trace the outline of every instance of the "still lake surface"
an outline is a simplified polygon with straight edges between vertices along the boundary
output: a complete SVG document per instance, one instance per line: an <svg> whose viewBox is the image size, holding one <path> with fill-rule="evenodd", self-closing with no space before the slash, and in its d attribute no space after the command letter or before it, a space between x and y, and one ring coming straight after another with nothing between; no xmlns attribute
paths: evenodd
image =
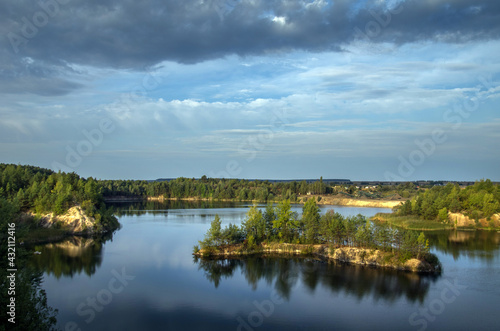
<svg viewBox="0 0 500 331"><path fill-rule="evenodd" d="M193 246L201 240L217 213L225 226L230 223L239 224L244 220L249 203L193 203L171 202L165 204L156 203L115 204L122 227L112 237L99 240L72 238L60 243L36 246L43 254L33 256L33 263L45 272L42 286L46 291L49 305L59 310L57 326L61 329L106 330L500 330L500 232L446 232L426 233L431 242L432 252L438 255L445 271L439 277L319 261L309 258L254 258L209 261L195 259L192 255ZM388 209L329 206L321 208L323 213L332 208L344 215L362 214L370 216ZM298 205L293 209L300 213L302 207Z"/></svg>

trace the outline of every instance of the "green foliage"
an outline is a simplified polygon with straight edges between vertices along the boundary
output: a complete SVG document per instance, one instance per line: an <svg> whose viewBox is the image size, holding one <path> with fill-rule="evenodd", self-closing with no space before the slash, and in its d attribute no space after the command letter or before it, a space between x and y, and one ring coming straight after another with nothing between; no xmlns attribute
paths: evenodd
<svg viewBox="0 0 500 331"><path fill-rule="evenodd" d="M23 246L16 246L16 265L18 270L16 273L16 319L15 330L55 330L57 310L47 305L46 292L42 289L41 284L43 273L36 271L28 265L28 254ZM9 269L7 256L8 251L7 240L9 224L15 223L19 210L19 206L0 196L0 254L4 257L0 261L0 287L4 292L0 297L0 303L2 307L6 307L10 302L9 296L6 295L9 285L8 270ZM20 237L22 230L16 226L16 237ZM4 324L7 323L4 316Z"/></svg>
<svg viewBox="0 0 500 331"><path fill-rule="evenodd" d="M490 180L480 180L473 185L462 189L457 185L449 183L444 186L434 186L429 189L419 191L411 201L407 201L394 209L398 216L407 216L411 215L420 217L426 220L434 220L447 221L448 217L448 211L454 212L460 212L465 214L476 220L483 218L489 218L494 214L500 212L500 185L494 185Z"/></svg>
<svg viewBox="0 0 500 331"><path fill-rule="evenodd" d="M201 247L205 249L211 247L216 247L220 246L223 242L221 223L220 217L216 214L214 219L211 223L211 225L208 231L205 235L205 236L204 240L199 242Z"/></svg>
<svg viewBox="0 0 500 331"><path fill-rule="evenodd" d="M355 237L357 244L361 246L362 247L369 247L373 246L374 241L373 238L373 232L371 226L371 224L367 222L364 226L360 226L358 227L356 232Z"/></svg>
<svg viewBox="0 0 500 331"><path fill-rule="evenodd" d="M230 223L228 227L224 228L221 233L222 240L224 244L228 245L235 244L242 242L245 236L243 231L237 226Z"/></svg>
<svg viewBox="0 0 500 331"><path fill-rule="evenodd" d="M304 205L302 219L298 220L296 215L291 211L290 201L286 200L280 202L276 208L269 204L264 214L255 206L250 208L241 229L231 224L227 228L221 229L221 220L217 214L203 240L200 244L206 254L215 253L221 245L244 243L243 248L249 251L254 251L263 240L276 240L280 242L297 244L304 243L312 244L325 244L331 247L349 246L378 249L390 252L400 260L405 261L410 258L422 258L429 254L429 244L424 234L375 224L366 221L366 218L361 215L346 217L331 210L324 215L320 217L315 200L311 199ZM266 231L268 222L272 223L276 236Z"/></svg>
<svg viewBox="0 0 500 331"><path fill-rule="evenodd" d="M255 238L256 242L261 242L268 237L269 234L265 219L261 211L260 211L255 204L254 206L250 208L245 219L242 224L242 229L247 237L252 236Z"/></svg>
<svg viewBox="0 0 500 331"><path fill-rule="evenodd" d="M443 222L448 221L448 209L445 207L443 207L443 208L439 210L438 215L439 220Z"/></svg>
<svg viewBox="0 0 500 331"><path fill-rule="evenodd" d="M299 223L297 219L297 215L291 211L290 200L284 200L279 202L277 208L277 214L276 218L273 222L273 229L275 229L278 237L285 242L291 242L296 235L298 235Z"/></svg>
<svg viewBox="0 0 500 331"><path fill-rule="evenodd" d="M331 210L321 217L320 221L320 225L321 237L324 241L341 245L344 245L345 234L345 230L344 219L342 215Z"/></svg>
<svg viewBox="0 0 500 331"><path fill-rule="evenodd" d="M317 242L319 238L320 222L320 210L316 203L315 199L310 199L304 204L303 209L302 221L304 225L304 229L305 241L308 243L313 243Z"/></svg>
<svg viewBox="0 0 500 331"><path fill-rule="evenodd" d="M424 233L422 232L421 232L417 239L416 246L416 254L417 258L420 258L424 255L429 253L430 251L429 240L427 239L426 238Z"/></svg>
<svg viewBox="0 0 500 331"><path fill-rule="evenodd" d="M308 183L304 181L300 182L293 181L289 182L280 182L272 183L268 181L254 181L231 179L225 179L209 178L205 176L198 180L193 178L179 178L168 181L156 181L152 182L146 181L120 180L106 180L99 182L103 188L103 195L107 197L120 196L139 196L143 197L148 196L162 196L166 198L191 198L196 197L202 199L255 200L261 202L285 200L298 201L300 197L308 193L317 194L327 194L333 192L333 188L324 183L321 177L318 181Z"/></svg>
<svg viewBox="0 0 500 331"><path fill-rule="evenodd" d="M268 237L272 237L275 233L273 229L273 223L276 217L276 214L274 206L272 202L269 202L266 207L263 217L266 225L266 232L268 235Z"/></svg>
<svg viewBox="0 0 500 331"><path fill-rule="evenodd" d="M246 244L246 249L249 250L253 250L257 248L257 244L255 239L253 235L249 235Z"/></svg>
<svg viewBox="0 0 500 331"><path fill-rule="evenodd" d="M381 248L382 250L387 251L391 250L392 244L392 240L391 236L392 234L389 228L384 226L377 226L379 227L375 227L374 237L376 245L377 246Z"/></svg>
<svg viewBox="0 0 500 331"><path fill-rule="evenodd" d="M108 230L116 229L119 225L117 219L112 215L112 211L106 208L103 202L102 187L94 178L83 179L74 173L56 173L51 170L28 166L0 164L0 190L4 199L18 206L19 211L32 211L40 214L52 212L57 215L63 214L70 208L80 204L87 214L96 218L98 228Z"/></svg>

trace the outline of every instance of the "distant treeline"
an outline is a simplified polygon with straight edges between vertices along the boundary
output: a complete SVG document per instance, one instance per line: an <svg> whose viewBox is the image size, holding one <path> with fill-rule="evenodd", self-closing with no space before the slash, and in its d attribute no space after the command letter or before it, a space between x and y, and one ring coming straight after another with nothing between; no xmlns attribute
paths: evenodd
<svg viewBox="0 0 500 331"><path fill-rule="evenodd" d="M333 193L332 188L326 185L321 179L314 183L301 182L273 183L266 181L252 181L233 179L215 179L204 176L200 179L180 178L169 181L158 181L150 182L146 181L116 180L106 180L101 182L104 189L104 196L142 196L155 197L162 196L166 198L187 198L196 197L204 199L224 199L257 200L261 201L274 200L278 198L289 199L296 202L298 195Z"/></svg>
<svg viewBox="0 0 500 331"><path fill-rule="evenodd" d="M92 178L84 179L73 173L56 173L50 170L32 166L26 166L7 164L0 164L0 217L3 216L2 211L9 212L10 217L21 211L32 211L36 213L46 213L53 212L57 215L62 214L75 205L81 205L88 216L95 217L97 225L107 228L113 228L117 226L117 220L112 214L112 210L105 207L101 185Z"/></svg>
<svg viewBox="0 0 500 331"><path fill-rule="evenodd" d="M448 218L448 211L455 212L460 212L465 214L476 220L483 218L489 218L496 213L500 213L500 185L495 185L489 180L481 180L473 185L462 189L458 185L454 185L450 183L444 186L436 186L424 191L419 191L415 197L394 209L399 216L415 215L428 220L437 220L446 221Z"/></svg>
<svg viewBox="0 0 500 331"><path fill-rule="evenodd" d="M277 182L262 181L256 180L251 181L243 179L215 179L204 176L200 179L180 178L168 181L145 181L123 180L105 180L99 182L103 187L103 193L105 197L122 196L130 196L176 198L190 198L195 197L205 199L255 200L263 202L288 199L294 202L300 198L309 194L332 194L343 193L348 197L358 197L379 198L397 193L407 198L415 194L418 188L412 183L402 183L397 185L379 186L363 192L359 186L351 185L337 185L333 186L329 183L324 182L322 178L314 182L301 181Z"/></svg>
<svg viewBox="0 0 500 331"><path fill-rule="evenodd" d="M195 247L195 252L200 248L209 253L224 245L230 245L243 243L246 249L251 250L263 242L273 242L303 244L327 244L337 246L345 246L369 248L374 248L393 253L403 261L414 257L421 258L429 254L429 244L423 233L418 234L415 232L369 223L364 216L346 217L331 210L321 217L319 208L314 199L309 199L303 207L303 214L300 219L297 213L291 211L290 200L281 201L275 208L272 202L268 204L264 213L255 206L250 208L241 227L231 224L222 230L220 218L217 214L204 238L200 243L200 247Z"/></svg>

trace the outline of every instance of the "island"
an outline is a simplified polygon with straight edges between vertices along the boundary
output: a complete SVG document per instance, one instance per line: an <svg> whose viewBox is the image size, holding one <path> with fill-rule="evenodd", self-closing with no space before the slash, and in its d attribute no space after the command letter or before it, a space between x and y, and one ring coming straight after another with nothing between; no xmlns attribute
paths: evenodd
<svg viewBox="0 0 500 331"><path fill-rule="evenodd" d="M253 254L294 255L311 255L347 263L396 269L415 272L440 273L442 268L438 258L429 251L429 244L423 233L418 234L414 231L374 224L361 215L353 217L345 217L331 210L321 216L315 199L310 199L304 204L302 217L291 211L290 200L283 200L275 207L272 203L268 204L264 212L255 205L248 210L245 220L240 227L230 224L222 230L220 217L216 216L204 238L193 249L193 255L204 258L228 258Z"/></svg>

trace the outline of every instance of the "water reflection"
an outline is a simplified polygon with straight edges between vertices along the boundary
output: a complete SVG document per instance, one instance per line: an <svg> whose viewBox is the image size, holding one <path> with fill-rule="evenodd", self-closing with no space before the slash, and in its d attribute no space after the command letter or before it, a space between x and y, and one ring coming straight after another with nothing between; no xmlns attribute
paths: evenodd
<svg viewBox="0 0 500 331"><path fill-rule="evenodd" d="M500 235L498 232L490 231L434 231L425 233L429 240L432 248L436 249L438 251L452 256L456 260L462 256L466 256L470 258L477 258L491 263L500 253Z"/></svg>
<svg viewBox="0 0 500 331"><path fill-rule="evenodd" d="M47 330L54 330L57 322L56 318L58 311L52 307L48 305L46 293L42 286L43 273L35 269L28 262L31 255L23 246L16 248L16 258L15 262L18 267L17 271L12 272L6 258L0 262L0 286L2 289L2 295L0 295L0 304L4 310L4 326L0 326L0 330L38 330L42 331ZM2 245L0 252L7 257L7 245ZM7 319L12 319L8 323Z"/></svg>
<svg viewBox="0 0 500 331"><path fill-rule="evenodd" d="M112 206L115 210L114 214L119 217L126 215L134 215L136 216L148 214L164 214L171 210L196 209L232 208L246 206L244 203L231 202L211 201L206 201L168 200L164 201L152 201L128 202L118 202L108 203L107 206Z"/></svg>
<svg viewBox="0 0 500 331"><path fill-rule="evenodd" d="M275 289L279 295L289 301L292 289L296 285L301 284L312 293L319 289L327 289L333 293L343 293L361 300L366 297L371 297L376 301L381 300L392 303L403 296L411 302L423 302L429 290L430 285L438 279L440 275L427 275L345 264L332 261L324 261L312 258L293 257L289 258L252 256L243 258L219 259L194 258L195 263L199 263L199 269L203 271L206 278L217 288L222 280L232 277L236 274L241 273L252 288L256 289L260 280L264 281Z"/></svg>
<svg viewBox="0 0 500 331"><path fill-rule="evenodd" d="M63 276L67 276L72 277L76 274L84 273L89 276L93 275L102 263L103 245L106 241L112 239L112 233L101 237L91 238L72 236L65 239L59 242L36 246L33 248L41 254L34 255L31 261L32 265L38 270L54 275L58 279Z"/></svg>

